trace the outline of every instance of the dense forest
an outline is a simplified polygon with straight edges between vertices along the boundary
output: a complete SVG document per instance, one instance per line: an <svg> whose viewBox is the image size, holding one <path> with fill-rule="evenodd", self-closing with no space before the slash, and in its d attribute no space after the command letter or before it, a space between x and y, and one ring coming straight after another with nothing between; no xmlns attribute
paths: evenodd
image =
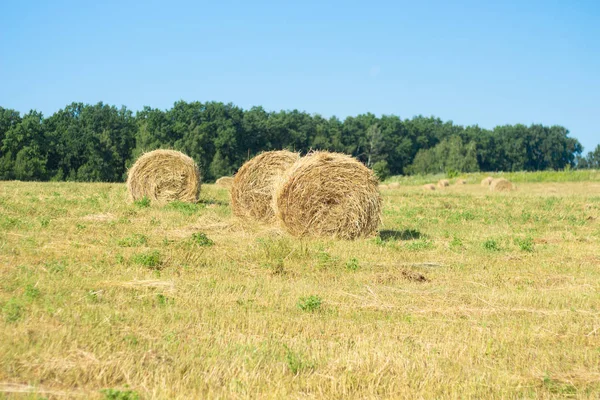
<svg viewBox="0 0 600 400"><path fill-rule="evenodd" d="M382 179L391 174L411 174L486 171L528 171L570 168L600 168L600 146L583 158L581 145L563 126L523 125L507 125L488 130L475 125L464 127L432 117L417 116L406 120L394 115L375 116L369 113L341 120L335 117L327 118L298 111L269 112L260 107L244 110L232 104L178 101L167 111L146 107L135 114L130 110L100 103L94 105L73 103L46 118L35 110L21 116L17 111L0 107L0 180L124 181L128 167L143 152L159 148L173 148L192 156L202 169L205 181L211 181L221 176L232 175L243 162L260 152L275 149L288 149L305 153L310 150L322 149L351 154L373 169Z"/></svg>

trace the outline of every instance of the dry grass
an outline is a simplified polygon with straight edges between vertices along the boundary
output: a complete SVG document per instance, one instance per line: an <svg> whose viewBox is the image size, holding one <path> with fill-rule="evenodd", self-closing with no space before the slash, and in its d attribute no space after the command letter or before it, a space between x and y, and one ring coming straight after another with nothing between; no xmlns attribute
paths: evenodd
<svg viewBox="0 0 600 400"><path fill-rule="evenodd" d="M314 152L298 160L282 177L276 188L273 206L277 218L288 232L297 236L318 236L349 239L371 236L380 225L381 199L378 187L378 181L372 171L352 157L343 154L324 152Z"/></svg>
<svg viewBox="0 0 600 400"><path fill-rule="evenodd" d="M284 150L280 151L272 151L263 153L255 157L248 161L239 169L234 178L231 190L231 202L233 213L240 218L249 219L265 222L270 222L274 220L274 212L272 206L274 187L275 183L290 166L299 159L299 154Z"/></svg>
<svg viewBox="0 0 600 400"><path fill-rule="evenodd" d="M401 187L400 183L396 182L393 182L388 185L389 190L390 189L399 189Z"/></svg>
<svg viewBox="0 0 600 400"><path fill-rule="evenodd" d="M509 181L505 179L501 178L497 179L495 179L491 182L490 186L490 190L492 191L499 192L503 192L510 191L514 190L514 185Z"/></svg>
<svg viewBox="0 0 600 400"><path fill-rule="evenodd" d="M385 184L381 184L377 187L381 190L385 190L389 189L389 186Z"/></svg>
<svg viewBox="0 0 600 400"><path fill-rule="evenodd" d="M197 202L201 186L201 174L193 159L180 152L172 150L156 150L144 154L136 160L135 164L128 171L127 185L130 201L140 200L146 197L154 203L163 204L174 200L193 203Z"/></svg>
<svg viewBox="0 0 600 400"><path fill-rule="evenodd" d="M291 237L269 226L242 221L232 216L227 189L205 184L198 203L147 207L126 203L127 191L124 184L0 182L0 398L106 398L101 389L133 390L145 399L246 398L300 398L549 399L562 398L597 399L600 385L600 181L575 183L523 183L509 196L499 196L478 185L450 186L441 193L423 191L422 183L383 193L383 221L381 236L350 241ZM192 236L203 231L215 245L199 246ZM84 218L91 215L108 215L112 218ZM158 253L158 262L146 256Z"/></svg>

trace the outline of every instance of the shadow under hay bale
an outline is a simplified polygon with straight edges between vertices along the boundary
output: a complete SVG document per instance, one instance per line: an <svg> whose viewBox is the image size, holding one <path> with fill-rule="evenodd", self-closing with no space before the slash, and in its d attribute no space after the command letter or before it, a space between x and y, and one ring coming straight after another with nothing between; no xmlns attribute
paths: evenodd
<svg viewBox="0 0 600 400"><path fill-rule="evenodd" d="M213 199L200 199L197 204L201 204L207 206L228 206L230 203L226 201L224 201Z"/></svg>
<svg viewBox="0 0 600 400"><path fill-rule="evenodd" d="M251 219L266 222L274 221L274 212L272 206L272 202L275 184L286 170L299 159L299 154L283 150L281 151L272 151L263 153L246 162L238 171L234 177L231 189L231 202L233 213L240 218Z"/></svg>
<svg viewBox="0 0 600 400"><path fill-rule="evenodd" d="M378 181L373 172L355 159L345 154L318 151L310 154L297 161L285 174L277 186L274 201L274 207L277 218L285 229L293 235L331 237L343 239L354 239L374 234L380 222L382 201L378 189Z"/></svg>
<svg viewBox="0 0 600 400"><path fill-rule="evenodd" d="M490 190L496 192L506 192L511 191L515 189L514 185L509 181L503 178L498 178L500 179L494 179L491 184L490 186Z"/></svg>
<svg viewBox="0 0 600 400"><path fill-rule="evenodd" d="M379 233L379 237L381 241L396 241L400 240L403 241L414 240L419 239L425 237L425 235L418 231L413 229L407 229L402 231L394 230L381 230Z"/></svg>
<svg viewBox="0 0 600 400"><path fill-rule="evenodd" d="M142 155L128 171L127 185L130 201L140 200L145 197L154 203L163 204L174 201L194 203L198 201L201 185L201 176L200 171L193 159L180 152L172 150L155 150Z"/></svg>

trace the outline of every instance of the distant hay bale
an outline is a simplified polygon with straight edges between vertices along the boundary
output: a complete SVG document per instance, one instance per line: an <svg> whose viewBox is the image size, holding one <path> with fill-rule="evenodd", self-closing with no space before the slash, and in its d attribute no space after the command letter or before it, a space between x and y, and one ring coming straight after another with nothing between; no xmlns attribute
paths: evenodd
<svg viewBox="0 0 600 400"><path fill-rule="evenodd" d="M489 176L485 178L481 181L481 186L490 186L492 182L494 179L490 176Z"/></svg>
<svg viewBox="0 0 600 400"><path fill-rule="evenodd" d="M223 176L225 177L218 178L215 183L218 186L226 188L231 188L234 179L233 177Z"/></svg>
<svg viewBox="0 0 600 400"><path fill-rule="evenodd" d="M500 179L494 179L491 184L490 186L490 190L493 191L510 191L514 189L514 185L509 181L503 178L498 178Z"/></svg>
<svg viewBox="0 0 600 400"><path fill-rule="evenodd" d="M331 237L350 240L374 234L380 224L382 202L378 187L378 180L371 170L349 155L319 151L310 154L297 161L284 175L277 186L274 199L274 207L277 218L287 231L296 236L312 236Z"/></svg>
<svg viewBox="0 0 600 400"><path fill-rule="evenodd" d="M455 184L458 185L463 185L467 184L467 181L463 179L458 179Z"/></svg>
<svg viewBox="0 0 600 400"><path fill-rule="evenodd" d="M263 153L246 162L238 171L234 176L231 189L231 202L233 213L240 218L253 219L260 221L267 222L274 220L274 212L272 208L272 201L274 190L274 185L285 171L295 162L299 159L299 154L283 150L281 151L271 151Z"/></svg>
<svg viewBox="0 0 600 400"><path fill-rule="evenodd" d="M201 176L200 171L192 158L178 151L170 150L155 150L144 154L136 160L135 164L128 171L127 185L130 201L135 201L147 197L151 202L161 204L177 200L184 202L194 203L198 201L201 185Z"/></svg>
<svg viewBox="0 0 600 400"><path fill-rule="evenodd" d="M396 182L393 182L388 185L389 189L397 189L401 187L400 183Z"/></svg>
<svg viewBox="0 0 600 400"><path fill-rule="evenodd" d="M426 190L434 191L436 190L436 186L433 184L426 184L422 187Z"/></svg>
<svg viewBox="0 0 600 400"><path fill-rule="evenodd" d="M449 180L445 179L443 179L438 181L437 186L441 188L450 186L450 184Z"/></svg>

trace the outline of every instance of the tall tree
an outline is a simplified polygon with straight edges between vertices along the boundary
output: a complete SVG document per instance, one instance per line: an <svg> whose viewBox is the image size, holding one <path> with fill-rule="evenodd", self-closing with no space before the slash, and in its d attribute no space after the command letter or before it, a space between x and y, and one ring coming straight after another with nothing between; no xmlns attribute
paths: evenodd
<svg viewBox="0 0 600 400"><path fill-rule="evenodd" d="M594 150L589 152L585 157L578 157L577 164L577 168L582 169L600 169L600 144Z"/></svg>
<svg viewBox="0 0 600 400"><path fill-rule="evenodd" d="M3 156L0 165L0 175L1 179L35 180L43 180L47 178L46 170L48 141L44 131L43 120L43 115L36 111L32 111L24 115L20 123L14 124L9 128L4 137L2 149Z"/></svg>
<svg viewBox="0 0 600 400"><path fill-rule="evenodd" d="M304 153L314 148L347 153L376 170L380 177L393 174L457 171L503 171L561 169L571 165L580 168L595 164L596 152L582 158L582 145L569 135L569 131L562 126L526 125L506 125L487 130L474 125L465 127L434 117L417 116L404 120L394 115L376 116L370 113L347 117L342 121L335 117L328 119L296 110L269 112L258 106L246 111L232 104L177 101L170 109L162 110L145 107L134 116L129 110L99 103L95 105L73 103L45 119L38 113L32 112L21 118L17 111L0 108L0 179L41 179L97 181L122 181L127 168L143 152L159 148L171 148L185 152L199 164L207 181L233 174L245 160L263 151L285 148Z"/></svg>

